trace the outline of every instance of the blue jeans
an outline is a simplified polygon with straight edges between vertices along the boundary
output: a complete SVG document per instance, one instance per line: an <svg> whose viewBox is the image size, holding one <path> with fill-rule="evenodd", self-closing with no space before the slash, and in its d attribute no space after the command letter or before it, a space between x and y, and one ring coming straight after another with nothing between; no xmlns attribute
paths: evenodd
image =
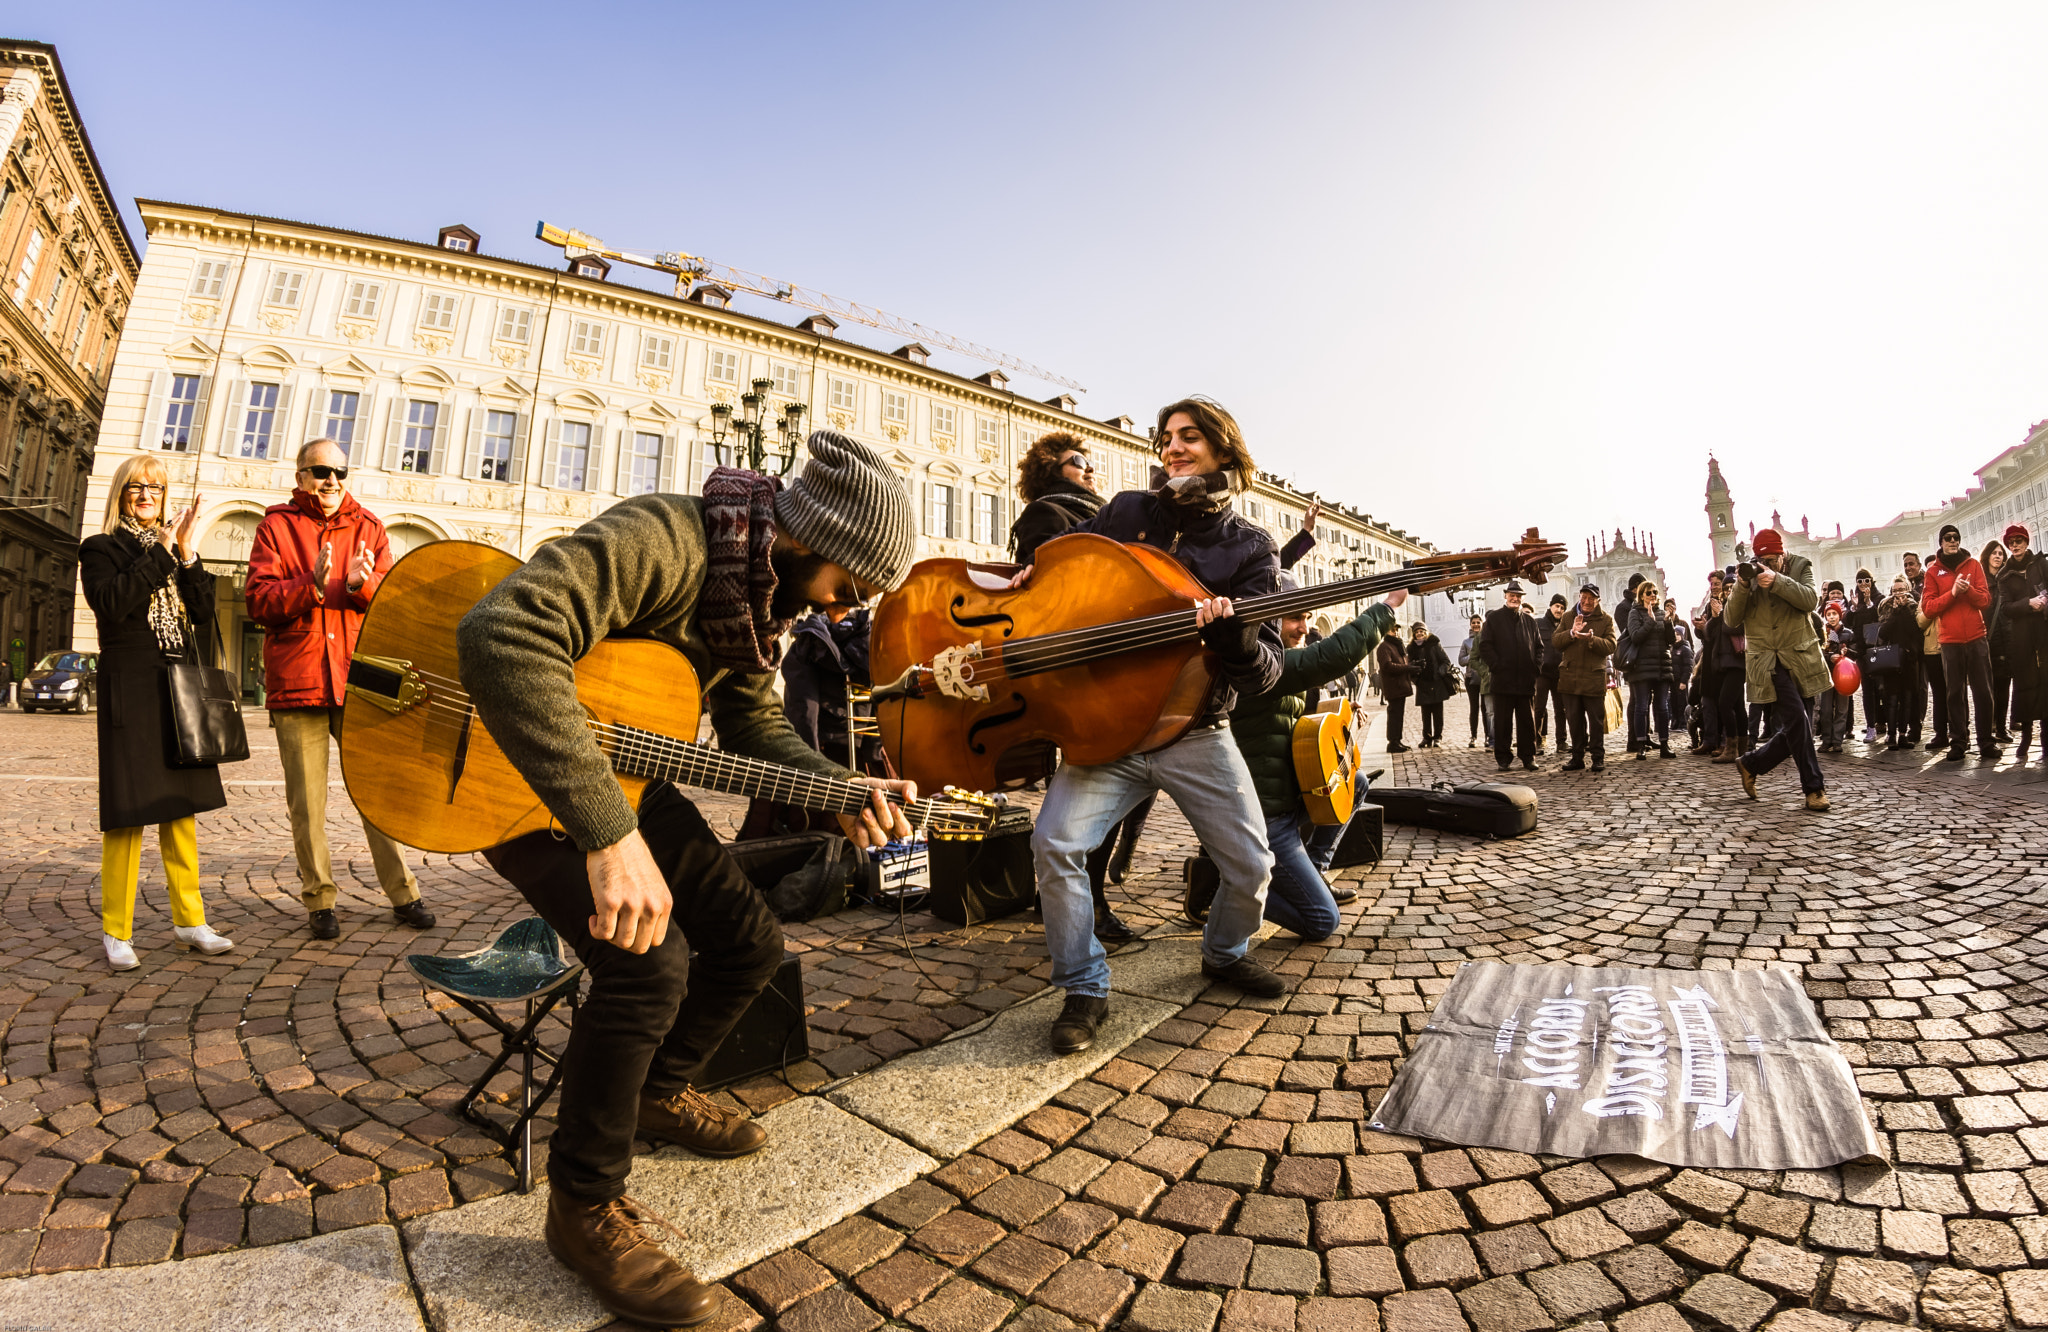
<svg viewBox="0 0 2048 1332"><path fill-rule="evenodd" d="M1272 876L1263 916L1308 942L1318 942L1334 933L1342 922L1336 900L1302 837L1303 814L1269 816L1265 822L1267 840L1273 856Z"/></svg>
<svg viewBox="0 0 2048 1332"><path fill-rule="evenodd" d="M1063 765L1052 778L1033 833L1032 845L1048 949L1053 962L1052 984L1074 996L1107 997L1111 977L1106 952L1094 934L1095 913L1086 868L1087 854L1149 793L1160 789L1171 795L1220 871L1220 884L1205 925L1201 951L1204 962L1222 968L1243 957L1262 920L1274 862L1267 843L1266 826L1247 767L1226 726L1197 730L1164 750L1093 766Z"/></svg>

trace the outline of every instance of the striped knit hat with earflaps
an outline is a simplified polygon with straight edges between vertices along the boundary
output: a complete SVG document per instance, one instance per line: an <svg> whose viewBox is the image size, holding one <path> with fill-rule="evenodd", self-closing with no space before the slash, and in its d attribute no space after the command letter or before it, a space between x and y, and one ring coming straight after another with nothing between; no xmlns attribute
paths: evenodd
<svg viewBox="0 0 2048 1332"><path fill-rule="evenodd" d="M887 460L869 446L829 429L812 432L806 444L808 460L774 499L777 525L796 541L869 584L891 592L903 584L913 561L916 536L915 510L904 485Z"/></svg>

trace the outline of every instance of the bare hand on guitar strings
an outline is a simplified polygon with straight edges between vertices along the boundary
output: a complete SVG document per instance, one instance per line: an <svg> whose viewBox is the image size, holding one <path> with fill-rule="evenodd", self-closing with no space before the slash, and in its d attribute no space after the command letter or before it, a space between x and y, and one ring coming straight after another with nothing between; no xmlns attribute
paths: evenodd
<svg viewBox="0 0 2048 1332"><path fill-rule="evenodd" d="M858 781L876 789L869 805L858 817L842 814L837 816L844 833L853 844L863 850L881 847L891 841L910 838L912 830L904 815L902 805L892 804L886 797L885 792L897 792L905 804L917 800L916 785L911 781L867 778Z"/></svg>
<svg viewBox="0 0 2048 1332"><path fill-rule="evenodd" d="M595 910L588 925L593 938L641 955L665 940L673 902L667 883L638 829L616 844L587 853L586 862Z"/></svg>

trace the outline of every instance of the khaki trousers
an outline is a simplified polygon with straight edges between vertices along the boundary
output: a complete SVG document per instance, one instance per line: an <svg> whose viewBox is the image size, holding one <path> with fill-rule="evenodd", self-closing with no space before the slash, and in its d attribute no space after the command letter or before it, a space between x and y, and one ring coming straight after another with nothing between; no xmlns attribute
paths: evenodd
<svg viewBox="0 0 2048 1332"><path fill-rule="evenodd" d="M302 880L302 901L309 912L332 909L337 897L325 827L331 738L339 738L343 712L342 708L307 708L272 711L271 716L283 768L297 864ZM421 897L416 879L406 865L399 845L364 821L363 825L380 885L393 905L403 905Z"/></svg>

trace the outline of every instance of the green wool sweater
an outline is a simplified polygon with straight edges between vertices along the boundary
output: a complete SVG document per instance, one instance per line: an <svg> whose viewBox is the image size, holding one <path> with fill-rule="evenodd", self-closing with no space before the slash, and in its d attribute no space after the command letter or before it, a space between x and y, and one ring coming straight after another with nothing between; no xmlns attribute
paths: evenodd
<svg viewBox="0 0 2048 1332"><path fill-rule="evenodd" d="M1232 733L1250 771L1263 813L1271 818L1301 811L1301 798L1292 758L1292 731L1305 710L1306 690L1337 679L1362 662L1394 624L1394 611L1384 604L1376 604L1320 642L1283 652L1281 678L1273 691L1253 698L1241 698L1230 715Z"/></svg>
<svg viewBox="0 0 2048 1332"><path fill-rule="evenodd" d="M461 678L491 736L581 850L609 847L637 829L637 814L618 785L577 700L573 664L609 635L650 638L679 648L697 673L699 687L716 673L694 619L709 564L702 498L655 493L625 500L561 539L546 544L528 562L484 596L458 626ZM729 671L706 691L703 701L722 749L822 774L851 775L804 744L783 715L771 672ZM673 680L649 680L649 690L673 688Z"/></svg>

